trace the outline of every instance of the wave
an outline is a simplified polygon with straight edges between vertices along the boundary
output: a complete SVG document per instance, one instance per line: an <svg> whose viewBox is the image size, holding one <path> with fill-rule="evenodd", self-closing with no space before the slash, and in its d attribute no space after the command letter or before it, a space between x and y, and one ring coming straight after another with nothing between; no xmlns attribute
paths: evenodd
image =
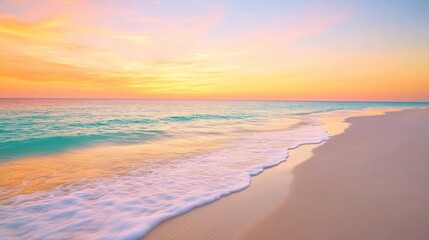
<svg viewBox="0 0 429 240"><path fill-rule="evenodd" d="M91 119L90 114L81 119L75 115L45 116L36 114L28 117L14 118L0 118L0 127L4 126L0 131L0 161L18 158L33 155L40 155L60 152L78 148L93 146L99 144L115 144L142 143L157 137L169 135L163 130L155 130L163 127L162 124L168 124L174 122L185 122L197 120L218 120L243 119L253 117L250 115L227 115L205 114L197 114L186 116L172 116L158 119L154 118L135 118Z"/></svg>
<svg viewBox="0 0 429 240"><path fill-rule="evenodd" d="M60 152L78 148L92 146L100 144L112 144L116 145L121 144L139 143L160 138L165 135L165 131L153 130L139 130L141 131L125 132L117 132L98 134L80 134L61 136L53 136L32 138L17 140L4 141L0 143L0 160L5 160L23 157L31 155L40 155Z"/></svg>
<svg viewBox="0 0 429 240"><path fill-rule="evenodd" d="M172 116L160 119L166 121L173 121L182 122L198 120L222 120L222 119L226 120L231 119L245 119L253 117L252 115L225 115L205 114L193 114L195 115L183 116Z"/></svg>
<svg viewBox="0 0 429 240"><path fill-rule="evenodd" d="M224 148L214 151L197 154L187 158L153 164L148 169L138 169L132 172L98 180L82 180L78 183L60 186L51 190L13 197L0 203L0 214L4 220L0 224L4 239L55 239L70 238L97 239L137 239L143 236L162 221L184 213L198 206L211 202L224 196L244 189L249 186L251 177L260 173L265 169L276 165L286 160L289 150L304 144L319 143L329 138L328 134L318 126L309 124L286 130L261 132L248 134L239 139L229 140Z"/></svg>

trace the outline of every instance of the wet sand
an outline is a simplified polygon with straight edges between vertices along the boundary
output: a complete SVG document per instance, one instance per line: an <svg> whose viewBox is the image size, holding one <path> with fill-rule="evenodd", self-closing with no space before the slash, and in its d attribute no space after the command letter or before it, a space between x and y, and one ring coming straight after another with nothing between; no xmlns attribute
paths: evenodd
<svg viewBox="0 0 429 240"><path fill-rule="evenodd" d="M297 167L293 171L293 180L289 194L285 202L256 224L238 239L242 240L271 239L291 239L295 240L310 239L429 239L429 109L387 113L383 116L374 116L353 118L346 120L352 124L344 133L336 136L314 150L314 156Z"/></svg>
<svg viewBox="0 0 429 240"><path fill-rule="evenodd" d="M229 195L209 204L196 208L185 214L175 217L164 222L159 225L143 238L145 240L166 240L173 239L177 240L208 239L235 239L241 236L242 233L248 230L258 221L281 205L287 197L288 192L287 190L292 181L292 176L291 172L294 167L311 157L312 150L318 146L316 143L310 145L306 145L290 151L288 160L275 167L267 169L261 174L256 177L252 178L251 186L243 191Z"/></svg>

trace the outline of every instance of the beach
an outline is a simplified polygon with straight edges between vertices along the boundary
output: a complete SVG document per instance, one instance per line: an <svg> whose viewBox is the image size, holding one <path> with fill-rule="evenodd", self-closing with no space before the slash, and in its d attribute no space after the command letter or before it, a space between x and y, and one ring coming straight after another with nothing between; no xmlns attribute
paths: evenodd
<svg viewBox="0 0 429 240"><path fill-rule="evenodd" d="M278 225L282 230L284 220L272 219L276 214L287 212L290 200L297 198L297 191L310 191L303 198L318 202L321 195L300 186L296 191L297 184L308 178L306 187L317 187L323 194L326 187L314 185L313 181L323 183L323 179L313 180L329 166L362 170L356 178L371 179L372 175L363 170L370 169L370 162L363 166L355 166L335 159L316 167L315 173L299 170L319 157L319 151L329 145L327 152L355 156L369 162L376 151L358 142L368 137L373 148L389 149L390 154L403 156L395 152L424 144L427 139L421 139L427 120L427 110L421 110L426 104L412 103L275 102L180 102L179 112L172 111L171 106L179 102L172 101L102 100L42 100L30 102L26 100L2 100L3 112L7 117L0 120L9 123L2 140L0 171L0 215L4 218L0 223L0 233L7 239L39 239L43 238L72 239L86 238L91 239L246 239L263 231L264 222L270 227ZM405 139L393 135L395 131L385 134L377 124L400 131L409 139L396 145L391 144L392 139ZM354 134L338 144L338 137L348 135L355 125L359 127L361 135ZM406 116L411 129L404 127L396 115ZM368 118L375 122L362 124L353 121ZM356 195L366 191L356 188L347 190ZM347 178L340 176L335 181L347 183ZM348 146L354 146L355 152L344 152ZM32 130L45 126L46 131L36 132ZM402 184L401 174L393 176ZM328 173L329 180L335 175ZM424 148L420 154L427 154ZM293 217L291 221L301 220ZM322 208L331 210L331 206Z"/></svg>
<svg viewBox="0 0 429 240"><path fill-rule="evenodd" d="M117 240L183 240L370 239L429 239L429 67L428 1L369 1L307 1L249 0L191 1L131 0L118 1L24 0L0 1L0 240L80 239Z"/></svg>
<svg viewBox="0 0 429 240"><path fill-rule="evenodd" d="M429 150L427 150L429 113L429 109L414 109L388 113L384 115L351 117L346 120L349 125L338 122L327 126L338 134L323 144L302 146L290 152L288 161L253 178L251 186L243 191L226 197L161 224L147 235L145 239L299 239L428 239L429 231L425 224L429 221L427 206L429 199L429 191L427 187L429 180Z"/></svg>

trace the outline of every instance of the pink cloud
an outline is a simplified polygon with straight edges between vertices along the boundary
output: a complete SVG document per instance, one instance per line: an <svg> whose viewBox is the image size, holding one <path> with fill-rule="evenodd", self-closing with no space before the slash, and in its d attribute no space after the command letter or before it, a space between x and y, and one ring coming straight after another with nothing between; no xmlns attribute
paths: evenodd
<svg viewBox="0 0 429 240"><path fill-rule="evenodd" d="M339 14L325 15L314 15L307 17L302 17L291 20L291 17L285 16L279 19L270 22L270 23L246 33L241 33L228 40L229 41L239 43L246 43L252 46L265 46L269 44L272 46L283 45L309 37L316 35L319 33L326 31L331 27L346 19L350 15L347 13L337 13Z"/></svg>

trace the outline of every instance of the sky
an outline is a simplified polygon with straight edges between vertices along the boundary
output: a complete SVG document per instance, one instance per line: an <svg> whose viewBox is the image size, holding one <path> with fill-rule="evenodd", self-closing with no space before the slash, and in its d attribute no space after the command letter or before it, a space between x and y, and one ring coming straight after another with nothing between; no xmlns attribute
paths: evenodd
<svg viewBox="0 0 429 240"><path fill-rule="evenodd" d="M313 100L388 101L429 101L429 0L352 0L348 1L294 0L225 0L221 1L199 0L0 0L0 97L51 98L137 98L160 99Z"/></svg>

